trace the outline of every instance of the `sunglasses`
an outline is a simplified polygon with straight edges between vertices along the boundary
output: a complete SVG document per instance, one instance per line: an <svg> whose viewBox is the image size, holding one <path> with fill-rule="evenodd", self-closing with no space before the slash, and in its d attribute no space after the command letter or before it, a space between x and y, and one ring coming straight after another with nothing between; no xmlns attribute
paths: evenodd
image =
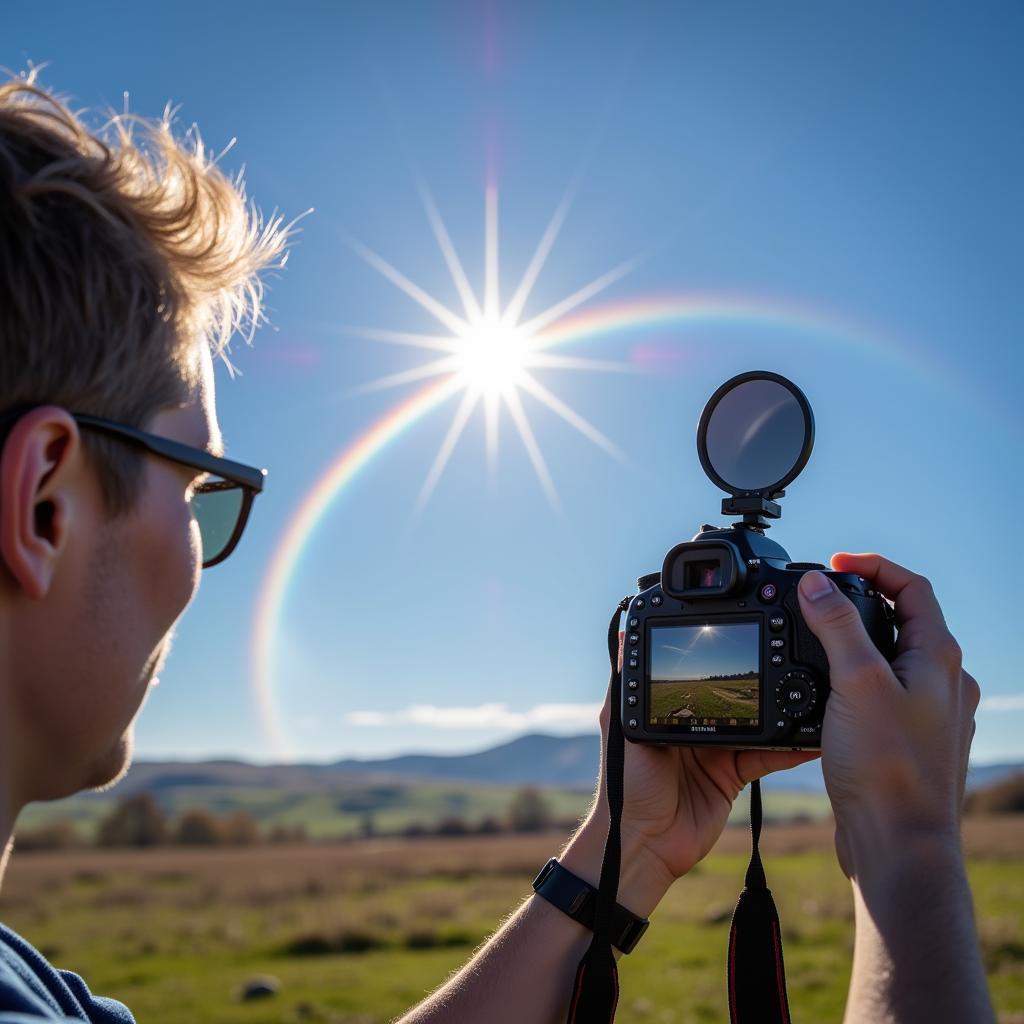
<svg viewBox="0 0 1024 1024"><path fill-rule="evenodd" d="M202 541L203 568L208 568L225 560L235 548L244 530L255 496L262 491L267 471L216 456L202 449L139 430L123 424L86 414L70 413L78 424L104 433L140 447L151 453L204 473L206 477L193 487L189 503L191 512L199 527ZM0 417L0 429L3 437L18 418L34 406L10 411Z"/></svg>

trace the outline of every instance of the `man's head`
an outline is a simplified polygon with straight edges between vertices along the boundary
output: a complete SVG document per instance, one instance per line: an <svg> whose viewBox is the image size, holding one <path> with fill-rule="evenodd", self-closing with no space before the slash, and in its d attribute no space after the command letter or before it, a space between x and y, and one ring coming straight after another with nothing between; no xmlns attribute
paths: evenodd
<svg viewBox="0 0 1024 1024"><path fill-rule="evenodd" d="M206 156L196 134L175 141L168 124L117 116L96 132L28 80L0 84L0 414L14 406L31 408L0 436L0 780L15 806L109 783L124 771L131 757L131 725L167 652L174 624L196 592L202 560L201 540L188 504L198 471L99 431L80 427L71 413L87 413L200 448L220 447L213 388L213 355L223 355L233 331L243 323L254 327L260 317L260 270L282 263L287 232L277 219L265 226L247 205L241 182L228 180Z"/></svg>

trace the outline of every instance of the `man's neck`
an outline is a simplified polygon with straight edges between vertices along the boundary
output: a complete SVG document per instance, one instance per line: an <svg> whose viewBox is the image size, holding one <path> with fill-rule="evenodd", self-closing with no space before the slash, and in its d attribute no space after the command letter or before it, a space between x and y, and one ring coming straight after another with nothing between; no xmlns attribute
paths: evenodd
<svg viewBox="0 0 1024 1024"><path fill-rule="evenodd" d="M11 851L14 827L23 804L18 800L19 794L14 773L15 768L13 744L9 742L11 735L0 729L0 888L2 888L5 871ZM9 724L11 717L7 713L0 698L0 720Z"/></svg>
<svg viewBox="0 0 1024 1024"><path fill-rule="evenodd" d="M0 781L0 890L2 888L5 871L12 846L13 830L16 813L8 807L7 796L2 789L2 781Z"/></svg>

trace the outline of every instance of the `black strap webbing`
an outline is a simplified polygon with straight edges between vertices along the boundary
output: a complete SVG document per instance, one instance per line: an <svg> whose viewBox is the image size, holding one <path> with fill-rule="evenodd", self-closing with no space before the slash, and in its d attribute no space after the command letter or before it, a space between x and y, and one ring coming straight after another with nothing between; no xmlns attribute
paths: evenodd
<svg viewBox="0 0 1024 1024"><path fill-rule="evenodd" d="M620 829L623 800L625 742L621 724L621 673L618 668L619 648L619 624L621 613L629 604L625 597L617 607L609 625L608 648L611 667L610 684L611 711L605 755L604 777L609 811L609 825L597 894L597 903L593 939L578 967L566 1024L611 1024L614 1018L618 997L617 967L609 937L612 913L616 904L621 854Z"/></svg>
<svg viewBox="0 0 1024 1024"><path fill-rule="evenodd" d="M761 1024L790 1024L781 935L778 915L771 892L768 888L759 850L762 813L760 782L756 780L751 783L750 818L752 841L752 855L746 872L745 885L732 918L728 954L728 981L731 1024L754 1022Z"/></svg>

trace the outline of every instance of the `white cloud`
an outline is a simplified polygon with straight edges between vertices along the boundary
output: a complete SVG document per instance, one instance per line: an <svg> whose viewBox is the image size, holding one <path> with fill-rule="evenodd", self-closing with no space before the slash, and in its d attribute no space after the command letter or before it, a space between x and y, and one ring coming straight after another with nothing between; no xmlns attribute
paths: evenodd
<svg viewBox="0 0 1024 1024"><path fill-rule="evenodd" d="M386 725L389 717L382 712L374 711L354 711L345 715L344 719L347 723L352 725L373 727Z"/></svg>
<svg viewBox="0 0 1024 1024"><path fill-rule="evenodd" d="M358 710L347 713L343 718L347 724L365 727L379 727L398 724L412 724L444 729L484 729L517 730L525 728L551 726L596 727L601 703L562 703L540 704L522 711L513 711L506 703L487 703L475 706L452 706L446 707L424 704L411 705L393 712Z"/></svg>
<svg viewBox="0 0 1024 1024"><path fill-rule="evenodd" d="M983 698L980 704L979 710L984 711L1024 711L1024 694L1013 694L1009 695L1002 695Z"/></svg>

